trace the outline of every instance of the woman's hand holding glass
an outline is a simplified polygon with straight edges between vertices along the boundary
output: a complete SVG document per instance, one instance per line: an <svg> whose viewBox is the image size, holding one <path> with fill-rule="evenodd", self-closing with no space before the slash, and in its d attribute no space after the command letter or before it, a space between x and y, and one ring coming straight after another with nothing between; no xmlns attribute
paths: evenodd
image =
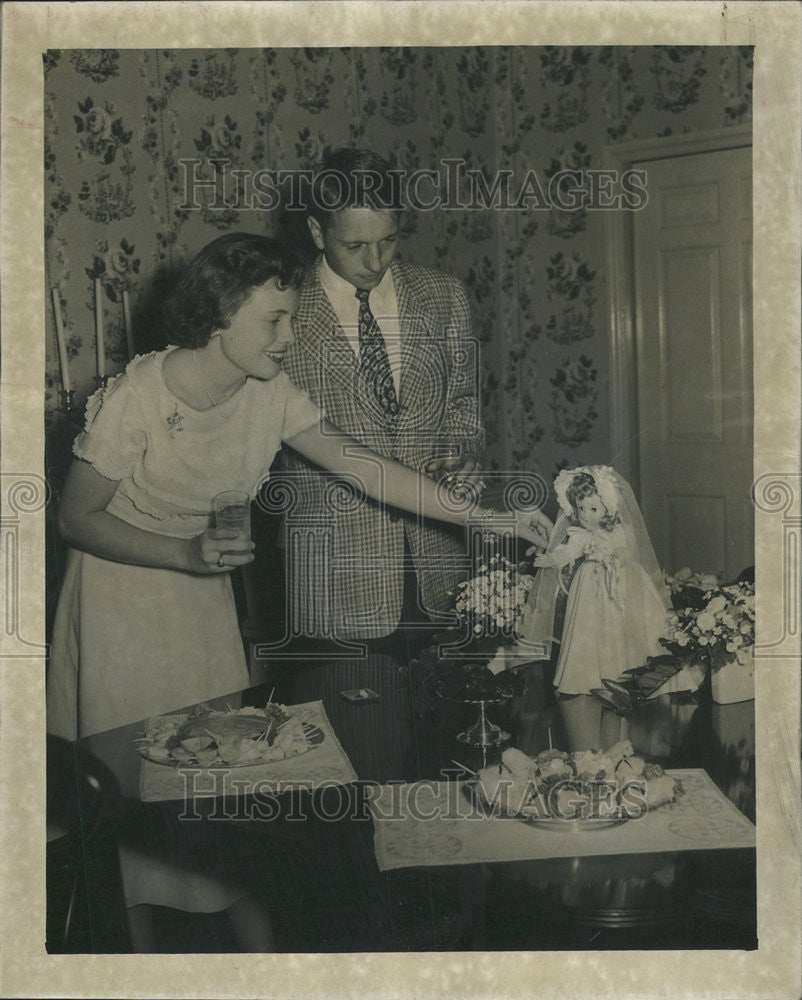
<svg viewBox="0 0 802 1000"><path fill-rule="evenodd" d="M189 570L196 573L209 574L225 573L254 561L254 542L248 537L242 537L236 530L225 528L209 528L201 534L189 540L188 553Z"/></svg>
<svg viewBox="0 0 802 1000"><path fill-rule="evenodd" d="M247 492L235 490L227 490L216 495L211 502L215 525L197 537L197 554L203 568L199 571L208 573L227 572L234 568L253 561L253 544L250 534L250 497Z"/></svg>

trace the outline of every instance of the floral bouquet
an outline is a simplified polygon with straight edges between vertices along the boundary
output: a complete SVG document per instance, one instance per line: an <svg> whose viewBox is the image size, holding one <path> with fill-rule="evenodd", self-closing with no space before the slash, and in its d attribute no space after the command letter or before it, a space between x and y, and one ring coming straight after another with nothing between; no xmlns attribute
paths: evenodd
<svg viewBox="0 0 802 1000"><path fill-rule="evenodd" d="M660 641L672 654L682 659L705 657L709 660L712 670L716 671L734 659L743 664L749 660L755 640L755 585L746 581L723 586L704 592L703 607L690 606L670 611L670 632Z"/></svg>
<svg viewBox="0 0 802 1000"><path fill-rule="evenodd" d="M458 585L456 610L463 624L468 623L473 634L478 637L491 637L496 645L501 641L513 641L515 629L524 608L529 591L534 581L529 563L514 564L503 556L493 555L488 562L480 561L476 576Z"/></svg>
<svg viewBox="0 0 802 1000"><path fill-rule="evenodd" d="M706 594L720 587L721 581L717 575L709 573L692 572L688 567L683 567L673 576L666 575L665 580L670 592L673 608L678 609L690 607L696 607L701 610L704 606Z"/></svg>
<svg viewBox="0 0 802 1000"><path fill-rule="evenodd" d="M489 665L504 646L512 645L516 640L515 629L534 580L531 564L526 562L514 563L502 556L494 555L478 563L476 576L458 585L455 606L460 622L459 626L437 636L437 644L424 650L413 665L413 672L420 674L418 697L423 705L430 691L438 697L468 701L496 701L515 696L523 690L523 679L510 670L494 671Z"/></svg>
<svg viewBox="0 0 802 1000"><path fill-rule="evenodd" d="M755 638L755 588L752 582L737 582L723 586L715 575L695 573L685 569L666 579L672 594L673 610L669 611L668 633L659 640L666 650L664 655L649 658L646 665L625 671L621 683L605 682L605 691L599 691L598 696L621 714L625 714L641 701L659 693L661 688L682 671L699 673L701 662L708 662L714 674L731 661L749 666Z"/></svg>

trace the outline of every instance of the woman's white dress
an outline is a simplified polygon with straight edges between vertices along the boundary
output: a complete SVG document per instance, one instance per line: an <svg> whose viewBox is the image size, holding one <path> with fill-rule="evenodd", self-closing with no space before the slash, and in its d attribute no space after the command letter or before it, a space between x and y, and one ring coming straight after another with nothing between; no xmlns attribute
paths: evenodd
<svg viewBox="0 0 802 1000"><path fill-rule="evenodd" d="M117 563L74 550L70 554L54 625L47 685L47 731L72 740L233 692L248 685L248 672L229 574L202 575ZM212 496L226 489L240 489L255 497L283 440L318 422L321 413L307 395L294 387L284 373L265 383L250 379L228 402L207 411L196 411L172 395L163 381L162 364L170 350L133 359L124 373L88 401L86 429L75 442L74 453L119 486L106 510L132 525L165 535L189 539L209 527ZM119 854L126 904L153 903L193 911L220 911L253 889L252 873L226 839L217 848L207 824L179 823L168 808L161 833L133 831L119 838Z"/></svg>
<svg viewBox="0 0 802 1000"><path fill-rule="evenodd" d="M71 550L55 620L48 680L48 731L68 739L82 737L246 687L248 673L229 574L201 575L114 562ZM250 379L228 402L207 411L196 411L169 393L161 372L167 351L135 358L124 373L88 401L86 430L76 441L73 452L119 486L106 510L130 524L160 534L189 539L209 527L212 496L226 489L241 489L255 496L283 439L316 423L321 415L307 395L294 387L284 373L266 382Z"/></svg>
<svg viewBox="0 0 802 1000"><path fill-rule="evenodd" d="M602 679L617 679L624 670L644 665L648 656L658 656L663 650L658 639L665 634L667 622L665 605L649 575L632 555L620 525L611 531L570 528L568 542L553 551L556 563L564 565L584 555L570 586L554 683L561 694L587 693L602 686Z"/></svg>

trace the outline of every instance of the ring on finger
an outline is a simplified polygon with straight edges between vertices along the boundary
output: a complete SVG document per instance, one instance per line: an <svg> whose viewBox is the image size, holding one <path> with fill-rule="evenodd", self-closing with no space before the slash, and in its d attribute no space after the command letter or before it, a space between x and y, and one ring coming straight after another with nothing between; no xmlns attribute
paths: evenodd
<svg viewBox="0 0 802 1000"><path fill-rule="evenodd" d="M223 558L223 553L221 552L218 556L217 562L217 566L221 568L224 567Z"/></svg>

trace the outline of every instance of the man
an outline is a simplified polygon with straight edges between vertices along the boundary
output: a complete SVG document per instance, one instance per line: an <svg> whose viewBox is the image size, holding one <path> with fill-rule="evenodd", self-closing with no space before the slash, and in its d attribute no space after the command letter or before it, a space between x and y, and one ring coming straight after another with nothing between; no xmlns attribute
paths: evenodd
<svg viewBox="0 0 802 1000"><path fill-rule="evenodd" d="M292 381L307 391L336 426L381 453L438 478L475 481L483 446L477 383L478 360L466 292L455 278L436 270L396 261L401 205L388 164L373 152L348 148L333 152L317 175L307 210L307 225L319 255L302 288L295 324L296 342L285 357L285 369ZM469 572L463 534L436 527L359 496L358 488L346 494L298 457L288 453L286 464L296 501L286 520L285 554L288 561L289 620L295 635L323 635L337 639L372 639L393 634L400 622L423 621L453 610L455 585Z"/></svg>

